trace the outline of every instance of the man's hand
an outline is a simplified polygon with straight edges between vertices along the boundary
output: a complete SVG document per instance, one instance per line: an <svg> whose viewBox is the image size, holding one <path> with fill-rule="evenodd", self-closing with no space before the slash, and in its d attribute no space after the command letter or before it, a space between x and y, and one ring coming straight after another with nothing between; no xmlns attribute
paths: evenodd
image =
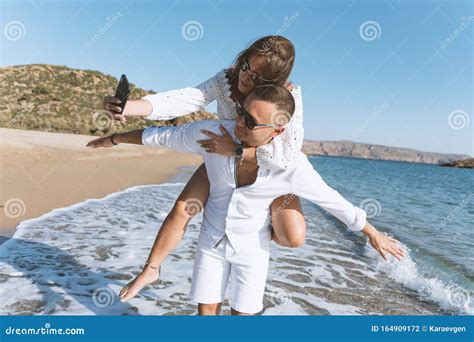
<svg viewBox="0 0 474 342"><path fill-rule="evenodd" d="M239 145L235 143L230 135L223 125L221 123L220 129L223 134L222 136L216 134L212 132L206 130L202 130L202 132L211 138L208 140L199 140L197 141L201 146L203 148L209 153L215 153L226 156L232 156L234 149Z"/></svg>
<svg viewBox="0 0 474 342"><path fill-rule="evenodd" d="M143 145L142 138L143 133L145 129L138 129L140 130L135 130L127 132L119 133L115 133L111 135L98 138L91 141L87 143L87 147L95 148L102 147L111 147L115 145L122 144L130 144Z"/></svg>
<svg viewBox="0 0 474 342"><path fill-rule="evenodd" d="M368 236L371 246L387 261L387 257L386 252L390 253L400 261L405 255L404 251L399 247L399 241L389 236L387 236L380 232L373 226L368 222L367 222L365 227L363 228L362 232Z"/></svg>
<svg viewBox="0 0 474 342"><path fill-rule="evenodd" d="M116 146L112 143L111 138L112 136L110 135L108 136L106 136L95 139L87 143L86 147L96 148L103 147L111 147Z"/></svg>

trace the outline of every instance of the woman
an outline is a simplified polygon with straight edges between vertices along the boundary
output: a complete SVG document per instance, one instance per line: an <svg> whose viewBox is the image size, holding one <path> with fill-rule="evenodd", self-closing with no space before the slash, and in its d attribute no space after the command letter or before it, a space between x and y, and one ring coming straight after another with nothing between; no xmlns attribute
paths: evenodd
<svg viewBox="0 0 474 342"><path fill-rule="evenodd" d="M279 36L267 36L257 40L239 54L231 67L219 72L213 77L194 88L185 88L146 96L140 100L128 101L122 114L119 105L120 101L113 97L105 97L104 108L112 112L117 120L124 121L126 116L143 116L151 120L166 120L202 110L212 101L217 100L217 113L220 119L236 119L235 104L241 103L254 86L271 83L284 86L291 91L296 103L295 113L285 127L284 134L277 137L269 144L256 148L243 148L243 158L247 161L251 161L259 165L260 169L270 168L283 169L292 168L301 149L304 135L302 123L303 108L300 87L290 83L288 79L294 63L295 53L293 44L286 38ZM275 199L271 206L271 222L273 229L273 238L276 243L288 247L297 247L304 242L306 227L300 201L296 196L289 194ZM197 202L202 207L207 200L209 193L209 182L204 164L199 167L183 190L163 224L162 231L170 227L182 227L183 235L189 221L200 210L195 210ZM158 279L161 261L159 252L153 248L143 270L135 279L122 289L120 297L125 301L133 297L146 285ZM227 134L219 136L209 132L205 132L211 139L198 142L210 153L216 153L229 156L235 154L237 146ZM280 124L285 118L280 115L274 118Z"/></svg>

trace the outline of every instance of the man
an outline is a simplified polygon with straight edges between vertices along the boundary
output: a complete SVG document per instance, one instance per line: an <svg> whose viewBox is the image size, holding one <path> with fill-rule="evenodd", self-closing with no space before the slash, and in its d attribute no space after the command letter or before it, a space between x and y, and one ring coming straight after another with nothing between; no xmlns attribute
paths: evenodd
<svg viewBox="0 0 474 342"><path fill-rule="evenodd" d="M270 205L274 198L290 193L310 200L337 217L353 231L361 231L367 235L372 246L385 258L387 251L399 259L404 255L396 240L379 233L366 219L366 214L362 209L354 207L337 192L328 186L314 169L304 154L300 153L296 167L292 170L281 170L263 169L242 159L240 145L236 148L232 157L206 152L197 141L206 137L202 131L220 132L221 123L235 141L243 146L257 147L266 144L285 129L280 118L292 116L295 105L291 93L283 87L266 85L257 87L249 94L242 106L237 106L238 120L202 121L175 127L150 127L145 129L98 138L88 143L88 147L109 147L121 143L145 144L149 146L166 147L180 151L200 154L204 160L210 183L210 193L204 209L204 218L198 241L193 274L191 297L199 303L198 309L200 314L218 314L227 285L230 279L229 303L233 314L255 314L261 311L268 268L271 238L270 215ZM180 241L182 234L174 231L160 232L154 246L160 251L148 260L148 266L157 271L163 260ZM120 296L127 299L134 296L125 289Z"/></svg>

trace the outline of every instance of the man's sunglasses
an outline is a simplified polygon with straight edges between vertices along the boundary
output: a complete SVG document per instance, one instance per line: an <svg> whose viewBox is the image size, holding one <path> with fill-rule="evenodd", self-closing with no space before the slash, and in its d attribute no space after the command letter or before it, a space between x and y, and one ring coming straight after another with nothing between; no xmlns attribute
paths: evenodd
<svg viewBox="0 0 474 342"><path fill-rule="evenodd" d="M260 124L256 123L254 118L241 106L238 104L236 104L236 111L238 116L243 116L245 120L245 124L248 129L252 130L256 128L257 127L266 127L279 128L281 127L273 124Z"/></svg>
<svg viewBox="0 0 474 342"><path fill-rule="evenodd" d="M255 72L251 71L250 66L248 60L243 60L240 65L240 70L249 74L254 85L261 85L265 84L274 83L274 80L268 80L263 78Z"/></svg>

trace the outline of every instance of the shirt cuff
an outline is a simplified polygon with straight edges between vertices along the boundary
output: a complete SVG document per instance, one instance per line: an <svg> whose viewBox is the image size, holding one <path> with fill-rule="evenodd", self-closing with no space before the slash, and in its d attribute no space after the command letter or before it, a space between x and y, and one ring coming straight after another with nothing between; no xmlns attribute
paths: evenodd
<svg viewBox="0 0 474 342"><path fill-rule="evenodd" d="M159 144L157 144L155 140L156 140L155 137L157 130L160 127L155 126L152 126L145 128L142 133L142 144L145 146L159 146Z"/></svg>
<svg viewBox="0 0 474 342"><path fill-rule="evenodd" d="M360 208L356 207L355 208L356 212L356 216L355 220L352 224L348 225L349 230L353 231L354 232L361 231L365 226L367 222L367 216L366 211Z"/></svg>
<svg viewBox="0 0 474 342"><path fill-rule="evenodd" d="M150 103L152 107L152 111L150 115L142 117L145 119L148 120L155 120L155 112L153 104L153 102L150 98L152 94L151 95L147 95L141 98L141 100L146 100Z"/></svg>

